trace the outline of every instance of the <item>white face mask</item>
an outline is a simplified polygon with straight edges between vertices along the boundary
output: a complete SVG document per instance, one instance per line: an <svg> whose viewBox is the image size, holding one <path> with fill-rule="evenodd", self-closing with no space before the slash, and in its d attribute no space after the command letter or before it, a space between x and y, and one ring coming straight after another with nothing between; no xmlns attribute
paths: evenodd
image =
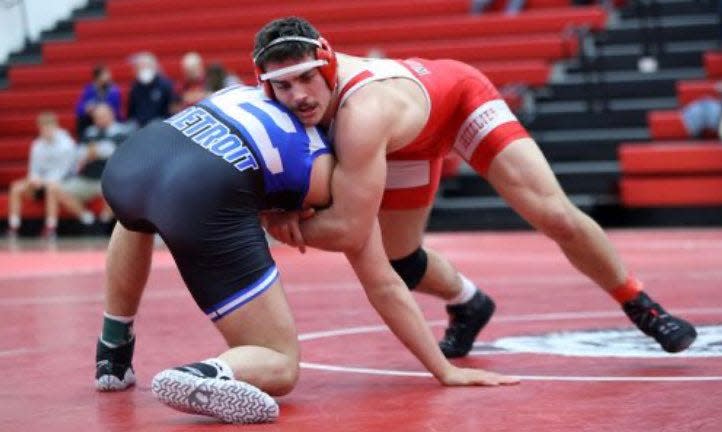
<svg viewBox="0 0 722 432"><path fill-rule="evenodd" d="M154 79L155 75L155 71L151 68L142 68L137 72L137 77L138 81L144 84L148 84L149 83Z"/></svg>

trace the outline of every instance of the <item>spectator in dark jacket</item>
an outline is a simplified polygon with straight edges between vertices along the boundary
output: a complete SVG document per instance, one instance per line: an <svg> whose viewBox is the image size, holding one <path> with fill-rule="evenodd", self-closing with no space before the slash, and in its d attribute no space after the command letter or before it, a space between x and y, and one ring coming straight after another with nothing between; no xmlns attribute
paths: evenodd
<svg viewBox="0 0 722 432"><path fill-rule="evenodd" d="M133 122L140 128L155 119L169 117L172 103L174 99L173 83L161 73L155 56L148 52L143 52L134 56L132 60L136 73L136 77L131 88L128 101L128 121Z"/></svg>
<svg viewBox="0 0 722 432"><path fill-rule="evenodd" d="M123 118L121 112L121 93L119 87L113 83L111 71L107 66L101 64L94 66L92 75L93 80L85 86L76 104L75 110L76 118L76 133L81 138L86 128L92 124L92 119L90 113L98 103L104 103L108 105L112 108L116 120L120 122Z"/></svg>

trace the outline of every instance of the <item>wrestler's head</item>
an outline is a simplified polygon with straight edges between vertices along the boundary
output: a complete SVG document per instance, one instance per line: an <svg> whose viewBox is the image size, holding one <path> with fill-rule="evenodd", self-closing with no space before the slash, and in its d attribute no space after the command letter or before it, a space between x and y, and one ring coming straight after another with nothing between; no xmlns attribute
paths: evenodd
<svg viewBox="0 0 722 432"><path fill-rule="evenodd" d="M337 85L337 67L336 56L328 44L311 24L301 18L291 17L271 21L256 34L253 58L259 83L263 86L268 96L279 101L293 111L305 125L328 124L332 115L331 110L333 95Z"/></svg>

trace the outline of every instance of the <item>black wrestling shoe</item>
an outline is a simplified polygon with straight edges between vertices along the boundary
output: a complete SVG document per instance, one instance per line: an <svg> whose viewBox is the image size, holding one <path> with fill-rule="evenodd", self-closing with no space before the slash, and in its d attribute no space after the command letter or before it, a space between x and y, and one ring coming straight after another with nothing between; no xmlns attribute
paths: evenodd
<svg viewBox="0 0 722 432"><path fill-rule="evenodd" d="M96 357L96 368L95 383L97 391L115 391L124 390L135 384L136 380L133 368L131 364L134 350L135 337L130 342L124 345L114 348L109 347L99 339L97 344Z"/></svg>
<svg viewBox="0 0 722 432"><path fill-rule="evenodd" d="M443 339L439 342L439 346L443 353L448 358L454 358L466 356L471 351L474 341L481 330L489 321L495 310L495 304L491 298L478 290L468 302L462 304L445 306L449 315L449 325L445 332Z"/></svg>
<svg viewBox="0 0 722 432"><path fill-rule="evenodd" d="M689 347L696 340L697 333L694 327L686 321L668 314L660 305L656 303L645 293L641 292L632 300L628 301L623 304L623 310L632 322L644 333L649 336L654 338L666 352L674 353L682 351Z"/></svg>

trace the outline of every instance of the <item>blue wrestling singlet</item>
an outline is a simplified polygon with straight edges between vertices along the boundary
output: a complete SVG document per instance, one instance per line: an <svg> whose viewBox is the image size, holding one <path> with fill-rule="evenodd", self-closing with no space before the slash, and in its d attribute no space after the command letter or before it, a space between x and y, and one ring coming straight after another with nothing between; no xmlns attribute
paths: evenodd
<svg viewBox="0 0 722 432"><path fill-rule="evenodd" d="M258 218L258 211L271 208L299 209L308 191L313 161L320 155L330 153L330 148L322 131L316 128L307 128L286 108L266 97L260 89L235 86L220 91L164 121L157 121L139 130L118 148L107 164L102 178L103 192L121 224L131 230L160 234L171 252L188 287L199 306L213 319L218 319L263 292L277 280L277 272Z"/></svg>

